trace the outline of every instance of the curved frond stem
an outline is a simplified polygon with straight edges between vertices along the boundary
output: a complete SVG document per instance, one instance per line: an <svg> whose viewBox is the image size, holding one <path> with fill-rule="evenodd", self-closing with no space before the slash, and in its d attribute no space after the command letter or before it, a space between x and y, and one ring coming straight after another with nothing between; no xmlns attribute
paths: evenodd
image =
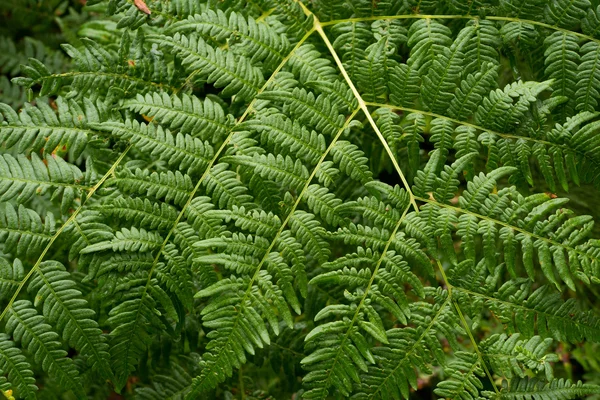
<svg viewBox="0 0 600 400"><path fill-rule="evenodd" d="M419 201L436 205L440 207L447 208L465 214L471 215L477 218L484 220L512 229L548 243L590 258L592 261L598 262L597 258L592 257L576 248L574 248L544 237L502 221L485 216L468 210L446 204L440 203L434 200L423 198L418 196L414 198Z"/></svg>
<svg viewBox="0 0 600 400"><path fill-rule="evenodd" d="M410 202L417 213L419 209L415 201L415 197L411 190L410 186L393 154L393 153L386 140L373 119L364 100L353 83L348 73L344 67L342 62L330 41L323 30L322 25L316 17L315 17L314 27L321 37L333 57L345 80L349 86L361 109L364 113L373 129L381 142L386 152L390 158L410 197Z"/></svg>
<svg viewBox="0 0 600 400"><path fill-rule="evenodd" d="M464 15L436 15L414 14L409 15L377 16L352 18L328 21L320 24L324 27L334 25L341 23L347 23L364 22L380 20L416 19L458 19L481 20L487 19L493 21L500 21L525 23L574 35L584 39L600 43L600 39L598 39L588 35L552 25L533 20L524 19L512 17L492 16L487 16L483 19L478 16Z"/></svg>
<svg viewBox="0 0 600 400"><path fill-rule="evenodd" d="M447 287L449 295L457 314L458 315L465 330L476 353L480 363L484 370L496 393L499 394L500 392L495 383L493 377L484 360L482 354L471 330L465 318L463 313L458 304L456 300L452 298L452 291L454 287L448 280L443 267L439 259L436 259L436 263L440 271L444 283Z"/></svg>
<svg viewBox="0 0 600 400"><path fill-rule="evenodd" d="M43 250L35 264L27 274L21 281L15 292L0 315L0 322L4 318L13 304L19 294L34 272L38 271L39 267L48 251L56 240L69 225L74 222L76 218L86 203L93 195L112 174L117 167L123 160L129 151L133 146L133 144L129 144L128 146L110 168L103 176L88 192L81 204L61 226L51 238Z"/></svg>

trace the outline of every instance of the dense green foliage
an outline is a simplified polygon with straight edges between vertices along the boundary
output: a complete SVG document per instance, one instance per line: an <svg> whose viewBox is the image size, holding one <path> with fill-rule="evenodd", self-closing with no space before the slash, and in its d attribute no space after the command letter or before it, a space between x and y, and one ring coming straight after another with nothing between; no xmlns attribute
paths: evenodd
<svg viewBox="0 0 600 400"><path fill-rule="evenodd" d="M600 232L594 222L600 219L600 6L599 0L110 0L67 1L2 0L0 10L0 250L0 397L24 399L134 398L139 399L336 399L563 399L600 398Z"/></svg>

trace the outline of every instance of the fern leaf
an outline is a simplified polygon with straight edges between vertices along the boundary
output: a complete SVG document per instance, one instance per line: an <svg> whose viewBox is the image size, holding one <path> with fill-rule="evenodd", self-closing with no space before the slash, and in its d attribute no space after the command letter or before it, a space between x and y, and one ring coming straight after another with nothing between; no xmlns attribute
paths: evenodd
<svg viewBox="0 0 600 400"><path fill-rule="evenodd" d="M575 95L575 91L577 86L577 70L579 63L579 44L576 36L567 34L560 32L556 32L545 39L544 44L546 48L545 53L545 75L554 81L552 97L565 96L569 99L565 106L564 115L571 115L573 111Z"/></svg>
<svg viewBox="0 0 600 400"><path fill-rule="evenodd" d="M589 0L576 0L574 1L560 0L549 2L545 10L545 17L548 22L553 25L570 28L579 23L584 16L586 11L590 8L591 4Z"/></svg>
<svg viewBox="0 0 600 400"><path fill-rule="evenodd" d="M451 46L451 31L445 26L434 20L428 19L421 19L412 24L408 32L408 39L407 44L411 49L409 58L407 64L412 68L418 70L420 74L428 70L436 55L442 53L443 49Z"/></svg>
<svg viewBox="0 0 600 400"><path fill-rule="evenodd" d="M108 206L104 206L100 207L101 212L109 216L115 216L135 223L142 228L164 230L172 226L178 215L177 211L171 206L165 203L157 204L151 202L147 199L118 197Z"/></svg>
<svg viewBox="0 0 600 400"><path fill-rule="evenodd" d="M463 66L464 58L464 49L467 43L474 34L474 28L470 27L466 27L461 30L457 37L449 48L444 48L433 60L427 74L423 78L423 85L421 89L421 97L426 108L434 112L443 114L452 98L451 94L457 86L456 82L456 78L460 73Z"/></svg>
<svg viewBox="0 0 600 400"><path fill-rule="evenodd" d="M600 85L598 67L600 64L600 45L594 42L589 42L581 46L581 61L579 65L577 73L576 100L576 109L579 111L587 111L594 112L600 96L599 89Z"/></svg>
<svg viewBox="0 0 600 400"><path fill-rule="evenodd" d="M411 65L404 64L400 64L392 68L390 72L388 86L389 84L390 99L393 104L406 107L411 107L420 93L421 79L418 73L418 70Z"/></svg>
<svg viewBox="0 0 600 400"><path fill-rule="evenodd" d="M189 174L193 174L205 168L213 157L213 150L209 143L180 133L175 136L168 131L163 130L160 126L148 125L134 121L127 120L124 124L116 123L104 123L96 128L111 132L114 135L122 139L132 141L139 150L143 152L149 152L150 155L158 157L167 162L169 166L185 171Z"/></svg>
<svg viewBox="0 0 600 400"><path fill-rule="evenodd" d="M511 328L520 332L527 337L534 336L536 330L541 337L551 337L557 340L572 342L578 342L584 340L590 340L594 341L598 334L599 326L598 318L588 312L582 312L578 310L574 301L570 300L563 302L558 294L552 291L549 286L543 286L534 291L529 283L524 282L524 280L506 282L489 301L489 305L502 321L508 324ZM532 324L535 317L538 321L537 325Z"/></svg>
<svg viewBox="0 0 600 400"><path fill-rule="evenodd" d="M35 107L26 103L22 112L18 114L5 104L0 104L0 112L2 119L0 123L0 142L8 148L16 148L20 154L41 151L45 153L52 153L58 150L62 151L69 150L75 157L79 157L88 144L88 138L92 133L89 124L99 122L99 117L97 109L90 100L85 99L81 105L58 96L56 103L59 112L58 116L45 99L38 99Z"/></svg>
<svg viewBox="0 0 600 400"><path fill-rule="evenodd" d="M148 279L144 270L138 275L134 275L117 287L117 291L126 291L118 305L113 307L109 315L108 323L114 328L110 336L110 354L112 367L115 374L115 386L120 390L126 383L128 376L137 366L142 354L151 341L150 327L162 327L162 322L159 317L160 313L156 311L156 304L154 298L148 293L145 285ZM150 282L153 287L157 287L156 282Z"/></svg>
<svg viewBox="0 0 600 400"><path fill-rule="evenodd" d="M480 378L484 376L483 370L479 364L479 360L475 354L463 352L456 352L456 358L445 368L448 372L448 378L438 383L437 388L433 391L437 395L446 398L477 399L479 396L479 391L484 388Z"/></svg>
<svg viewBox="0 0 600 400"><path fill-rule="evenodd" d="M169 171L164 173L151 172L137 168L134 172L124 169L118 172L114 181L118 188L125 193L147 196L154 199L169 202L173 202L178 205L184 205L193 190L193 184L190 177L182 174L178 171L174 173Z"/></svg>
<svg viewBox="0 0 600 400"><path fill-rule="evenodd" d="M557 354L547 354L553 342L551 338L542 339L541 337L535 336L529 339L520 339L521 335L517 333L510 336L503 334L496 334L491 336L482 343L481 346L484 352L493 356L485 357L486 361L497 374L500 374L506 378L511 379L515 376L521 378L525 378L527 369L537 372L543 372L547 380L551 381L553 378L552 368L550 363L559 361Z"/></svg>
<svg viewBox="0 0 600 400"><path fill-rule="evenodd" d="M77 350L86 357L88 365L103 377L109 378L112 374L108 361L108 346L94 318L95 313L87 307L87 301L81 297L81 292L76 289L76 284L71 280L70 275L60 263L53 261L44 261L40 265L28 286L28 292L37 293L35 305L43 307L45 319L53 325L64 341Z"/></svg>
<svg viewBox="0 0 600 400"><path fill-rule="evenodd" d="M289 155L303 160L314 165L325 151L326 147L325 138L314 131L310 131L303 126L297 121L293 121L284 116L275 114L265 118L250 120L239 125L239 129L250 129L260 133L261 142L268 146L272 146L275 154L280 154Z"/></svg>
<svg viewBox="0 0 600 400"><path fill-rule="evenodd" d="M79 374L72 359L66 357L67 352L63 350L57 333L52 330L51 326L45 323L43 317L39 315L31 303L25 300L17 300L10 309L6 325L7 333L11 334L17 342L22 342L33 356L36 363L41 364L44 369L52 378L57 380L60 386L68 390L72 389L77 396L86 396L79 378Z"/></svg>
<svg viewBox="0 0 600 400"><path fill-rule="evenodd" d="M358 181L364 184L368 182L372 179L372 174L366 164L367 160L363 155L364 153L355 145L347 141L337 141L331 150L333 161L339 165L339 169L353 179Z"/></svg>
<svg viewBox="0 0 600 400"><path fill-rule="evenodd" d="M138 94L135 99L131 99L124 102L124 106L158 122L172 130L177 130L181 133L190 135L204 141L210 140L214 143L226 136L232 125L232 116L225 113L223 109L218 103L206 97L203 101L196 97L185 94L169 96L165 93L152 92L144 95Z"/></svg>
<svg viewBox="0 0 600 400"><path fill-rule="evenodd" d="M448 110L448 115L461 120L473 114L478 107L480 106L485 94L496 87L497 73L498 68L490 64L484 64L479 72L467 75L461 83L460 87L457 87L454 96L451 100Z"/></svg>
<svg viewBox="0 0 600 400"><path fill-rule="evenodd" d="M373 40L373 34L368 24L364 22L358 22L354 23L342 23L336 24L332 27L335 37L333 44L335 49L341 57L343 63L346 70L349 74L351 78L356 79L358 75L358 69L361 61L365 59L365 50Z"/></svg>
<svg viewBox="0 0 600 400"><path fill-rule="evenodd" d="M12 253L16 256L34 257L40 253L45 245L49 242L55 230L55 221L52 214L48 213L44 221L41 218L36 212L21 205L16 209L9 203L5 203L3 208L0 212L0 237L4 245L4 251Z"/></svg>
<svg viewBox="0 0 600 400"><path fill-rule="evenodd" d="M467 26L472 26L474 30L473 38L465 45L464 51L466 63L463 75L479 71L484 71L483 68L486 64L498 65L498 50L501 45L501 40L500 33L496 27L491 21L475 19L467 22Z"/></svg>
<svg viewBox="0 0 600 400"><path fill-rule="evenodd" d="M4 300L10 296L18 286L24 275L24 269L21 261L17 258L13 261L12 266L3 256L0 260L0 299Z"/></svg>
<svg viewBox="0 0 600 400"><path fill-rule="evenodd" d="M267 155L256 155L253 157L240 155L223 157L221 160L226 163L230 163L238 165L242 165L254 168L256 173L267 179L272 179L280 182L282 186L291 188L297 191L304 185L309 175L308 171L299 160L294 161L290 156L285 158L280 155L274 156L272 153Z"/></svg>
<svg viewBox="0 0 600 400"><path fill-rule="evenodd" d="M332 64L328 59L324 59L321 52L312 44L303 44L292 56L289 61L289 67L294 75L299 77L300 82L305 83L316 81L329 81L336 80L338 77L336 69L330 64Z"/></svg>
<svg viewBox="0 0 600 400"><path fill-rule="evenodd" d="M34 374L31 369L31 366L19 348L15 346L15 343L11 341L8 335L2 333L0 336L0 370L7 374L8 382L10 382L15 390L16 395L28 400L33 400L37 398L36 393L38 388L35 384Z"/></svg>
<svg viewBox="0 0 600 400"><path fill-rule="evenodd" d="M524 379L513 379L509 384L504 380L502 390L499 394L487 393L487 398L496 399L514 399L523 400L534 397L534 398L549 399L557 398L564 399L575 399L584 396L600 392L600 387L594 385L584 384L580 381L574 384L570 380L556 379L548 383L535 379L526 378Z"/></svg>
<svg viewBox="0 0 600 400"><path fill-rule="evenodd" d="M15 200L19 205L29 201L36 195L42 196L52 188L52 199L61 199L61 210L64 215L73 205L75 198L82 197L86 187L79 184L84 178L83 173L75 166L68 163L59 157L46 156L42 161L34 152L29 159L21 155L16 158L7 153L0 157L0 201Z"/></svg>
<svg viewBox="0 0 600 400"><path fill-rule="evenodd" d="M197 32L218 42L222 42L229 38L238 40L229 42L229 48L235 53L249 58L254 66L263 61L267 70L272 70L281 62L289 46L288 38L265 23L258 22L252 17L247 18L240 13L233 12L228 16L221 10L214 11L209 9L203 13L190 16L185 20L177 22L169 27L168 33L184 33Z"/></svg>
<svg viewBox="0 0 600 400"><path fill-rule="evenodd" d="M243 100L249 100L255 96L264 82L264 78L260 69L251 65L249 60L242 56L237 56L232 52L213 47L208 44L200 37L193 33L188 36L177 33L172 36L149 35L146 41L156 44L166 50L180 56L188 74L195 74L197 79L205 80L218 88L223 88L221 93L225 96L237 96Z"/></svg>
<svg viewBox="0 0 600 400"><path fill-rule="evenodd" d="M295 88L291 93L276 91L266 91L258 97L262 99L284 103L284 113L294 115L299 120L307 125L312 127L317 131L330 136L339 130L344 124L344 117L338 114L327 97L323 95L316 96L311 92L299 88Z"/></svg>
<svg viewBox="0 0 600 400"><path fill-rule="evenodd" d="M357 69L358 82L356 83L362 92L362 96L366 101L377 102L383 102L387 101L388 89L387 83L389 80L390 71L395 65L394 59L389 59L386 49L387 41L385 38L381 38L378 42L368 47L365 54L365 59L360 62Z"/></svg>

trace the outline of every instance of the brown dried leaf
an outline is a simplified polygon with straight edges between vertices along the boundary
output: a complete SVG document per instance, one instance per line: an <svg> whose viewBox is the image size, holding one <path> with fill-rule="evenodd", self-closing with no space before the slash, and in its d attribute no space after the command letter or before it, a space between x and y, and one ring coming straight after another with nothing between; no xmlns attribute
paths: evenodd
<svg viewBox="0 0 600 400"><path fill-rule="evenodd" d="M151 11L143 0L134 0L134 5L141 11L148 15L152 14L151 13Z"/></svg>

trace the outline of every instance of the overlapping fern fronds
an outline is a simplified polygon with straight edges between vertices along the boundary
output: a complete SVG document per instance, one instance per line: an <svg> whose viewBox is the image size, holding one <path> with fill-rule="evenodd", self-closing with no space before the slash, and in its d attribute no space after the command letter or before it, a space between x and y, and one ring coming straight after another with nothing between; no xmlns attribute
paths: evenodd
<svg viewBox="0 0 600 400"><path fill-rule="evenodd" d="M85 10L105 16L84 24L77 39L62 47L67 56L46 57L41 50L28 60L0 60L0 68L23 75L12 81L33 95L21 108L22 94L0 81L16 99L0 106L0 388L6 398L47 398L52 391L71 392L76 398L106 398L113 391L134 399L265 397L407 399L427 385L440 398L574 399L600 393L600 387L580 380L568 365L569 350L600 341L600 317L597 305L600 259L595 198L600 188L600 7L590 0L359 1L229 0L223 1L89 0Z"/></svg>

